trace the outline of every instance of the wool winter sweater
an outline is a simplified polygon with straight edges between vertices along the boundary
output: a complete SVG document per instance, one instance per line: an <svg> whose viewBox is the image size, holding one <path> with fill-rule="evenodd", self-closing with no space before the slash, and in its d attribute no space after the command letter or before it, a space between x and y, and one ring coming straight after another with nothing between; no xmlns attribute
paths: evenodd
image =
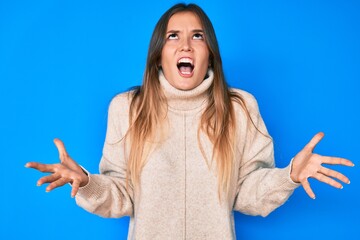
<svg viewBox="0 0 360 240"><path fill-rule="evenodd" d="M232 89L243 97L253 121L262 134L252 126L242 107L235 103L237 131L236 136L235 169L233 173L229 198L219 202L215 161L209 167L205 159L211 160L213 146L205 134L200 134L200 141L205 154L205 158L199 147L198 132L200 117L207 105L206 91L213 82L213 73L210 69L207 77L195 90L181 91L171 86L160 71L159 78L168 103L167 122L168 129L165 139L148 155L148 160L141 173L140 189L126 189L127 150L123 138L129 128L129 106L131 98L129 93L118 94L111 102L108 113L108 127L100 167L100 174L90 174L88 184L80 189L76 197L77 204L88 211L104 217L113 217L130 216L128 239L235 239L233 210L239 211L245 214L265 216L285 202L297 186L290 178L290 165L284 169L275 168L274 163L272 138L263 135L268 134L258 109L257 103L253 96L242 90Z"/></svg>

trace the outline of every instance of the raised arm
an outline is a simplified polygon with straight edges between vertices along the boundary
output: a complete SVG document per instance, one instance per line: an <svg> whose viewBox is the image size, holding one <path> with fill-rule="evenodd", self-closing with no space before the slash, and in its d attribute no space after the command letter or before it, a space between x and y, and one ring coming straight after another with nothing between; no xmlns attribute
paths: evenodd
<svg viewBox="0 0 360 240"><path fill-rule="evenodd" d="M310 142L296 155L288 166L282 169L275 168L272 139L267 136L267 130L258 110L256 100L250 95L248 99L249 110L252 118L256 126L260 131L254 130L249 130L246 136L244 151L242 160L239 169L237 198L234 205L234 209L250 215L260 215L265 216L285 202L292 193L295 188L301 184L307 193L312 198L316 198L312 190L307 178L313 178L337 188L342 188L342 185L334 179L334 178L346 183L350 183L349 179L341 173L322 166L323 163L328 164L338 164L348 166L355 166L352 162L344 158L330 157L314 154L313 151L318 142L323 138L324 134L320 133L316 134Z"/></svg>
<svg viewBox="0 0 360 240"><path fill-rule="evenodd" d="M292 193L295 188L300 185L293 182L290 177L290 166L282 169L275 168L273 142L268 132L261 116L259 112L257 103L254 97L247 93L242 93L244 98L253 123L249 119L246 124L241 124L247 119L246 114L239 115L239 126L241 126L239 137L240 135L238 150L240 158L240 163L238 168L237 193L233 209L249 215L258 215L265 216L284 203Z"/></svg>
<svg viewBox="0 0 360 240"><path fill-rule="evenodd" d="M105 217L114 217L131 216L133 213L133 189L131 183L126 184L127 160L124 138L128 128L128 94L124 93L115 97L110 104L108 112L108 120L106 137L103 149L103 154L100 163L100 174L89 174L89 183L85 186L79 189L76 199L77 204L92 213Z"/></svg>
<svg viewBox="0 0 360 240"><path fill-rule="evenodd" d="M72 185L71 195L76 199L77 204L92 213L105 217L119 217L133 214L133 194L131 182L127 187L126 180L126 174L127 168L125 152L124 133L126 133L128 126L128 94L123 94L115 97L110 104L108 114L108 123L106 137L103 150L103 155L100 164L100 174L89 174L72 159L66 151L63 143L58 139L54 140L59 152L61 162L57 164L45 164L33 162L26 163L26 167L34 168L42 172L48 172L52 174L43 177L38 180L38 185L45 183L51 183L47 186L46 191L50 191L67 183Z"/></svg>

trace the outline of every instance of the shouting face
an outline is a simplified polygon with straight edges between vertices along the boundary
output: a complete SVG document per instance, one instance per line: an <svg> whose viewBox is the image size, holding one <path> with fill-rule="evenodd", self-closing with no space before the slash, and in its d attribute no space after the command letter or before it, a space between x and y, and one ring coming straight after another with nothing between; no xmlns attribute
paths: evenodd
<svg viewBox="0 0 360 240"><path fill-rule="evenodd" d="M162 50L161 57L161 64L165 77L170 84L174 87L181 90L190 90L196 87L204 80L209 64L209 50L206 43L202 25L197 15L191 12L181 12L173 15L168 22L166 33L166 41Z"/></svg>

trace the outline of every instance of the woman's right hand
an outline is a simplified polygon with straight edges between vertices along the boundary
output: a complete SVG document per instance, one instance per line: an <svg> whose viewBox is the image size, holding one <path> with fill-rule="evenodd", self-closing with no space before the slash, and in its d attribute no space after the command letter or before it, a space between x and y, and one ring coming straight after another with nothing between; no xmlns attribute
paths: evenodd
<svg viewBox="0 0 360 240"><path fill-rule="evenodd" d="M80 187L84 186L89 182L89 178L80 166L71 158L67 152L63 143L60 139L54 139L54 142L57 148L59 153L60 163L54 164L44 164L36 162L28 162L24 167L32 168L36 169L42 172L51 173L50 175L45 176L41 178L37 181L37 185L40 186L45 183L50 183L46 188L47 193L48 192L58 187L65 185L66 183L70 183L72 186L71 196L74 197L77 193Z"/></svg>

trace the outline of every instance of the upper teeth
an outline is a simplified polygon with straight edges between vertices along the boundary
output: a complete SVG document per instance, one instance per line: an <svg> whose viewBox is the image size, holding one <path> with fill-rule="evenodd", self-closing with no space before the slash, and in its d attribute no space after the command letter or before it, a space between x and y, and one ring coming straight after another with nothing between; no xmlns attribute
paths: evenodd
<svg viewBox="0 0 360 240"><path fill-rule="evenodd" d="M192 59L188 58L180 58L178 61L178 63L191 63L189 64L193 65L193 63Z"/></svg>

